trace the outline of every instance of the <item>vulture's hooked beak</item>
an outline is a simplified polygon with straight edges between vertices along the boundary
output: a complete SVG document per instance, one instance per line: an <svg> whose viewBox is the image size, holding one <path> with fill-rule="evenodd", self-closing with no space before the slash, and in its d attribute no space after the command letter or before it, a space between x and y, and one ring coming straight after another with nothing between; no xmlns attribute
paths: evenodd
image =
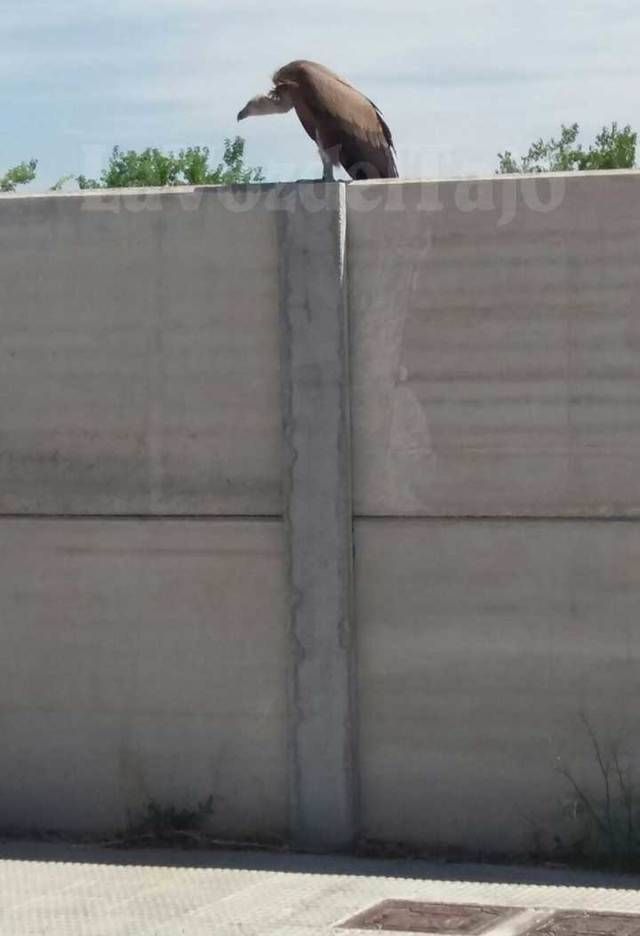
<svg viewBox="0 0 640 936"><path fill-rule="evenodd" d="M243 109L237 114L237 120L240 121L249 117L285 113L289 111L293 105L288 95L284 95L275 88L268 94L260 94L250 99Z"/></svg>

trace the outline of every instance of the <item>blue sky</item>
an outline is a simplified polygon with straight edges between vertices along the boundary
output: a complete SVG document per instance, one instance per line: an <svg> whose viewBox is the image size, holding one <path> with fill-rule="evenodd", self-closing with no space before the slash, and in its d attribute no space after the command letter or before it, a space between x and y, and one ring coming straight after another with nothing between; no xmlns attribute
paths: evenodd
<svg viewBox="0 0 640 936"><path fill-rule="evenodd" d="M268 89L271 72L293 58L309 58L325 63L352 81L381 107L394 132L403 177L489 174L495 167L497 150L522 151L535 137L554 135L562 122L579 121L587 138L613 119L640 129L640 5L637 0L531 0L525 3L499 0L345 0L342 5L304 0L45 0L3 0L0 14L2 113L0 128L0 171L24 158L39 158L41 189L65 173L97 174L113 145L132 147L208 144L218 152L224 138L240 131L247 141L249 162L263 165L270 179L289 179L319 172L313 146L291 114L235 123L235 114L251 95Z"/></svg>

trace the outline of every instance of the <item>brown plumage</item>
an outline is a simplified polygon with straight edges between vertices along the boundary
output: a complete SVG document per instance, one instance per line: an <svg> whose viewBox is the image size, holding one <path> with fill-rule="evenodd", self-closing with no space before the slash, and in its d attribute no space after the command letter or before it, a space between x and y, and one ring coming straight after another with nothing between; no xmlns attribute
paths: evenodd
<svg viewBox="0 0 640 936"><path fill-rule="evenodd" d="M238 115L238 121L247 117L276 113L284 113L294 108L305 130L318 146L324 167L323 178L329 181L333 179L332 167L341 164L353 179L393 178L398 176L392 134L377 106L346 81L320 64L301 60L292 62L278 70L273 77L274 86L271 92L251 99Z"/></svg>

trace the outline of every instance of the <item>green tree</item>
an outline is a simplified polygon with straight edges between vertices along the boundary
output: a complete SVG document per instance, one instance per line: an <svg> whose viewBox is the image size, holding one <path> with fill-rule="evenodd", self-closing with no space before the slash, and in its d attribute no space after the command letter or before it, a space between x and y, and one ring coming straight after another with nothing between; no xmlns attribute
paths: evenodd
<svg viewBox="0 0 640 936"><path fill-rule="evenodd" d="M140 152L132 150L124 152L115 146L108 163L99 180L89 179L82 175L76 178L80 189L103 189L112 188L228 184L259 182L264 180L261 168L249 168L244 161L245 140L237 136L234 140L226 140L221 162L214 166L210 165L210 151L208 147L191 147L180 150L177 154L172 152L164 153L156 148L148 148Z"/></svg>
<svg viewBox="0 0 640 936"><path fill-rule="evenodd" d="M14 192L18 185L28 184L34 180L36 175L37 164L37 160L31 160L27 162L23 162L7 171L4 175L0 176L0 192Z"/></svg>
<svg viewBox="0 0 640 936"><path fill-rule="evenodd" d="M637 135L628 124L621 130L615 122L609 127L604 127L596 137L595 144L586 149L578 141L580 126L576 123L569 126L562 125L559 139L552 138L548 141L540 140L532 144L525 156L519 162L509 150L498 154L499 163L497 174L538 173L556 171L579 171L630 168L634 168L636 156Z"/></svg>

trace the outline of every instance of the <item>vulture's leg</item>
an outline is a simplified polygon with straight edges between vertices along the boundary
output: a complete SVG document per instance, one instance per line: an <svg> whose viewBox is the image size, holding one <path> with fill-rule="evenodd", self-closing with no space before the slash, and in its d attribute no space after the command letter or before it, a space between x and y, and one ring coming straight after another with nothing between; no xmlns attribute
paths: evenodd
<svg viewBox="0 0 640 936"><path fill-rule="evenodd" d="M333 162L331 156L321 145L319 139L317 139L318 148L323 164L323 171L322 182L334 182L333 167Z"/></svg>
<svg viewBox="0 0 640 936"><path fill-rule="evenodd" d="M324 163L323 175L322 182L334 182L333 168L331 163Z"/></svg>

